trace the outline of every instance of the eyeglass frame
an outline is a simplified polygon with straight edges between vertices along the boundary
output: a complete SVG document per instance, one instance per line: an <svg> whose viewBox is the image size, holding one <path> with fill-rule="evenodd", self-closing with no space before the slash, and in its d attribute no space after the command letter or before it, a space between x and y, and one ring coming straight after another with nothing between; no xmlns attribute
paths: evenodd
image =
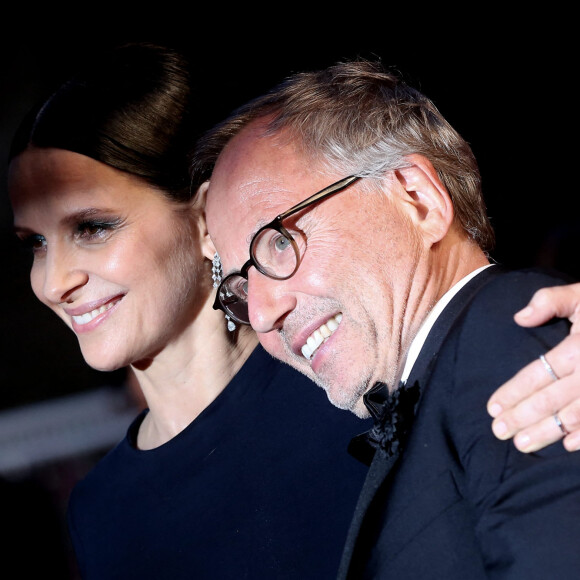
<svg viewBox="0 0 580 580"><path fill-rule="evenodd" d="M223 305L220 299L220 291L227 280L235 276L248 280L248 270L253 265L262 275L275 280L285 280L291 278L299 268L302 257L293 236L283 227L282 222L289 217L315 203L326 199L332 195L342 191L361 178L360 176L350 175L335 182L310 196L287 210L262 227L253 235L249 247L250 258L243 265L240 270L229 274L221 281L217 288L215 300L213 306L213 310L221 310L234 321L246 325L250 325L250 321L245 321L240 319ZM255 241L262 232L268 229L273 229L281 234L290 241L296 256L296 266L290 274L285 276L273 276L265 271L258 262L254 260L252 249Z"/></svg>

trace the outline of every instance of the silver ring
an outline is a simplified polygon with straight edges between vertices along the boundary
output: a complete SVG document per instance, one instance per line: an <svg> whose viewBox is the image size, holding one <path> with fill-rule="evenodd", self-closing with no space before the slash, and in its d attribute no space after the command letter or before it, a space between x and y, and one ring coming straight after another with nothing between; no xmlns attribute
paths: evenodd
<svg viewBox="0 0 580 580"><path fill-rule="evenodd" d="M554 417L554 419L559 428L564 436L568 435L569 433L567 429L566 429L558 415L559 414L555 414Z"/></svg>
<svg viewBox="0 0 580 580"><path fill-rule="evenodd" d="M560 380L559 379L559 378L543 354L539 356L540 361L543 363L545 369L554 381Z"/></svg>

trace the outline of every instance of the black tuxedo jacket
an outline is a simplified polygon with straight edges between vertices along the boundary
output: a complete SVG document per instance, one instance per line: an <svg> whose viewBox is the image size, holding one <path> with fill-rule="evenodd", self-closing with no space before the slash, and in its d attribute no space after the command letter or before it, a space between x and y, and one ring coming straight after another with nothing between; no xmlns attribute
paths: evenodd
<svg viewBox="0 0 580 580"><path fill-rule="evenodd" d="M339 573L340 579L391 578L399 580L476 580L481 578L563 580L580 579L580 452L570 453L558 442L537 453L525 454L517 451L511 441L501 442L493 436L485 404L494 390L524 366L564 338L570 329L566 321L555 321L540 328L524 329L514 323L513 314L525 305L536 289L566 281L530 271L506 273L495 265L479 274L460 290L435 323L412 370L407 385L419 385L421 396L410 432L399 453L389 454L380 448L375 452L351 525Z"/></svg>

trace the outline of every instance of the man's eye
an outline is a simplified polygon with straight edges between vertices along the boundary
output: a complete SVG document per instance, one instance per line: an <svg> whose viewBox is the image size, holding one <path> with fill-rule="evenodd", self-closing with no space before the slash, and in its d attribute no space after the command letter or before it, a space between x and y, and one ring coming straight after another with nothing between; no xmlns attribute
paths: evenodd
<svg viewBox="0 0 580 580"><path fill-rule="evenodd" d="M248 283L247 279L239 277L234 283L234 284L230 286L232 292L239 298L243 298L247 297L248 291Z"/></svg>
<svg viewBox="0 0 580 580"><path fill-rule="evenodd" d="M285 236L281 235L275 239L274 244L277 250L279 251L283 251L287 249L291 244L289 239Z"/></svg>

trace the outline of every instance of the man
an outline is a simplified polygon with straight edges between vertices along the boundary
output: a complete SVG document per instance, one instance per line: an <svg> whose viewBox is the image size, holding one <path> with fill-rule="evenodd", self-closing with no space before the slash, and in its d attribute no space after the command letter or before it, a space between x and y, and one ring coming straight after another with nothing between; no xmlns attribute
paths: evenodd
<svg viewBox="0 0 580 580"><path fill-rule="evenodd" d="M353 440L352 454L371 464L346 543L340 578L576 578L580 563L576 540L580 535L580 454L567 453L560 443L535 454L520 454L511 443L494 438L484 406L495 388L567 335L569 325L563 321L536 329L521 328L511 318L539 288L563 282L539 273L506 273L488 261L494 235L486 217L477 165L470 149L428 99L373 63L352 61L317 73L299 74L238 111L208 135L197 150L192 174L201 182L212 170L211 181L199 190L206 197L207 224L227 274L218 290L217 305L238 322L252 324L266 350L316 381L336 406L376 420L373 430Z"/></svg>

